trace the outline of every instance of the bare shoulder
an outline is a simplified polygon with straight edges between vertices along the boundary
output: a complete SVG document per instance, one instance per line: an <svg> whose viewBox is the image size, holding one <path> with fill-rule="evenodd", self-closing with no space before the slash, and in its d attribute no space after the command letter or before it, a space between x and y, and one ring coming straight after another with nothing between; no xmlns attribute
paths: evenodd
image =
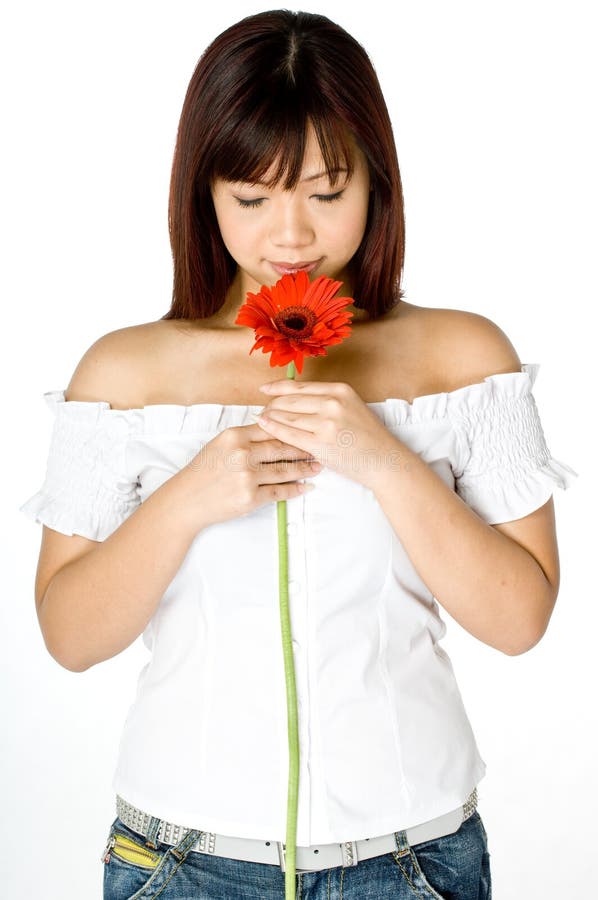
<svg viewBox="0 0 598 900"><path fill-rule="evenodd" d="M521 371L521 362L514 346L506 334L497 323L478 313L457 309L416 307L418 316L427 338L426 344L433 349L434 367L444 385L442 390L454 390L467 385L480 382L489 375Z"/></svg>
<svg viewBox="0 0 598 900"><path fill-rule="evenodd" d="M65 392L65 400L91 401L107 401L113 409L128 409L137 407L144 390L148 353L159 355L160 344L164 341L164 331L160 320L114 330L100 337L86 350L76 367Z"/></svg>

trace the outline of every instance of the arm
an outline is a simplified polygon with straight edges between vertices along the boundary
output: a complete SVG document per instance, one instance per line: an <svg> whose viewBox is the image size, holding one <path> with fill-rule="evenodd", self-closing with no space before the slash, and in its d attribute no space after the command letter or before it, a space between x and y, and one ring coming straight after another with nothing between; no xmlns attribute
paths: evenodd
<svg viewBox="0 0 598 900"><path fill-rule="evenodd" d="M51 580L41 601L38 612L40 626L49 652L61 665L75 672L81 672L100 662L115 656L131 644L144 630L165 591L177 572L194 538L200 529L185 518L183 496L187 489L185 481L187 469L183 469L159 488L106 539L86 554L61 568Z"/></svg>
<svg viewBox="0 0 598 900"><path fill-rule="evenodd" d="M401 461L400 468L384 473L384 482L373 491L421 578L438 601L460 625L480 640L509 655L523 653L537 643L545 630L557 596L558 585L550 581L537 560L524 546L484 521L418 456L397 440L400 445ZM508 523L522 538L526 533L526 523L530 520L529 528L540 534L549 533L553 504L552 498L545 506L516 523Z"/></svg>
<svg viewBox="0 0 598 900"><path fill-rule="evenodd" d="M390 450L399 451L400 465L380 472L372 489L419 575L437 600L463 628L485 643L509 655L521 654L536 644L545 631L557 597L559 584L559 567L552 498L542 507L520 520L499 525L488 525L415 453L392 435ZM521 364L509 341L495 325L482 317L458 314L460 321L455 323L479 356L477 360L469 359L469 375L461 374L463 384L482 381L485 374L520 371Z"/></svg>
<svg viewBox="0 0 598 900"><path fill-rule="evenodd" d="M187 497L182 492L193 490L183 469L160 487L101 543L78 535L70 537L45 527L36 586L36 601L39 623L48 652L65 668L79 673L118 654L133 642L146 627L166 589L174 577L202 523L189 523ZM144 392L143 364L147 352L144 343L144 327L118 330L103 336L88 349L77 366L65 393L66 399L83 401L108 400L113 408L127 409Z"/></svg>

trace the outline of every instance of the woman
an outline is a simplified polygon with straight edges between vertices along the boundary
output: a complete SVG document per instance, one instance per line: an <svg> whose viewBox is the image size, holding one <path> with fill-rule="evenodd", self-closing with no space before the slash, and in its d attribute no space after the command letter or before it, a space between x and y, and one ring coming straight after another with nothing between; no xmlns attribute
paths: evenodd
<svg viewBox="0 0 598 900"><path fill-rule="evenodd" d="M369 56L349 34L323 16L279 10L248 17L220 34L202 55L190 82L180 119L171 182L169 221L174 263L173 303L163 319L105 334L84 354L66 390L44 395L56 416L45 483L21 509L44 525L35 598L46 645L59 664L78 672L118 654L141 634L151 653L126 722L113 782L118 806L104 853L104 898L283 898L288 761L284 676L280 654L275 500L288 500L289 566L301 753L297 839L297 897L483 899L491 896L489 850L475 790L485 772L447 655L438 642L445 632L439 603L476 638L509 655L525 652L542 638L558 594L559 570L552 492L577 474L549 454L531 390L538 366L522 365L510 341L492 321L470 312L415 306L403 298L404 219L400 175L388 112ZM251 351L253 334L235 322L248 293L300 269L339 280L353 316L351 336L319 358L308 358L296 383Z"/></svg>

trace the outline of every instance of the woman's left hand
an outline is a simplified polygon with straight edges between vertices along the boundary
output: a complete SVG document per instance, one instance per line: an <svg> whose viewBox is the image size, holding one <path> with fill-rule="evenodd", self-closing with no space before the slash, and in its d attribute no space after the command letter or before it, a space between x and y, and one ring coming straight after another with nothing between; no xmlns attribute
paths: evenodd
<svg viewBox="0 0 598 900"><path fill-rule="evenodd" d="M258 419L258 424L271 436L296 447L310 454L323 465L371 489L389 467L397 467L401 460L401 442L391 434L379 417L372 411L350 385L342 382L332 383L285 379L269 383L269 389L263 393L273 396Z"/></svg>

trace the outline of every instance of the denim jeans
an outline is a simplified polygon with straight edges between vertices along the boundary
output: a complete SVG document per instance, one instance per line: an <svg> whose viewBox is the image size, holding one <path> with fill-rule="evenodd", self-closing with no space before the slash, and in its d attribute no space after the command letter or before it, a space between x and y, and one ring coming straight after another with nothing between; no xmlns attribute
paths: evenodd
<svg viewBox="0 0 598 900"><path fill-rule="evenodd" d="M477 809L455 833L409 846L404 832L396 832L397 849L347 867L338 866L313 872L296 873L296 900L415 900L491 900L490 860L485 829ZM147 847L144 838L129 828L117 817L110 827L109 838L118 833L120 838L104 865L103 900L133 900L158 897L162 900L285 900L284 874L279 866L240 860L189 851L202 832L190 830L175 847L156 841L156 851Z"/></svg>

